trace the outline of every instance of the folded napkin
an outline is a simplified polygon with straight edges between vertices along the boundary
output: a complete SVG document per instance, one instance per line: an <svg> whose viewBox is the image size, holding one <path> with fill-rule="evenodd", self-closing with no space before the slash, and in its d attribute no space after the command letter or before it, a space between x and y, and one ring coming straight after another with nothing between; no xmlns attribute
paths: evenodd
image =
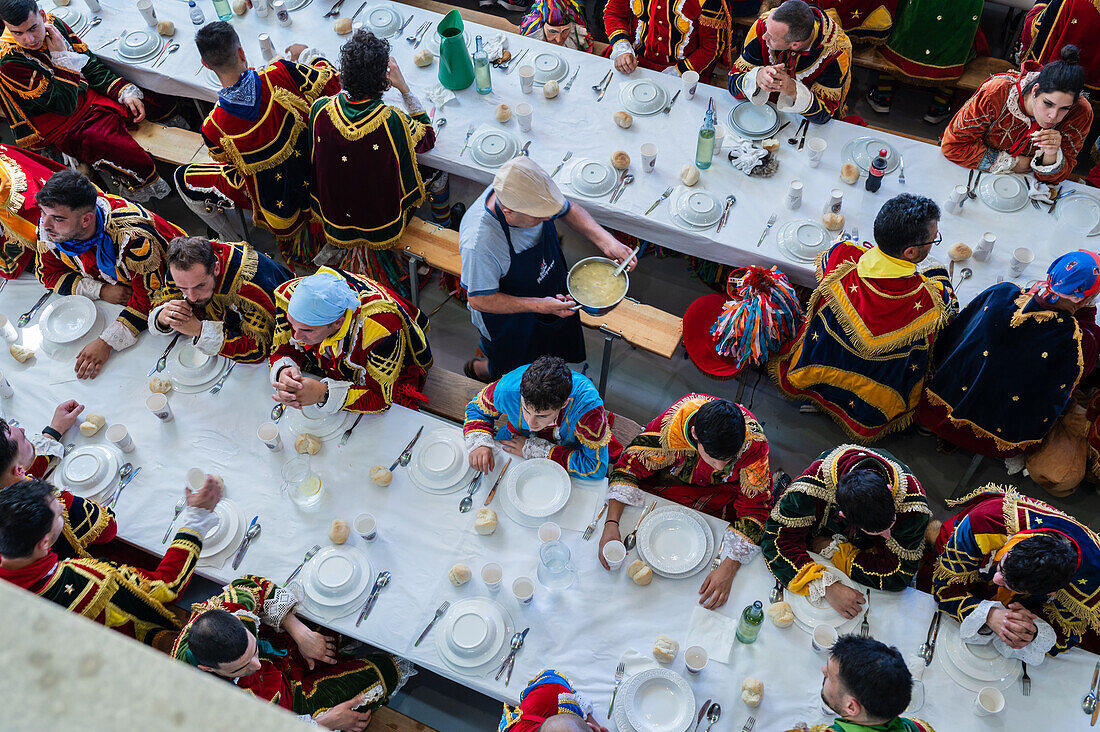
<svg viewBox="0 0 1100 732"><path fill-rule="evenodd" d="M501 58L508 45L506 37L502 33L487 37L483 37L483 49L487 54L491 62Z"/></svg>
<svg viewBox="0 0 1100 732"><path fill-rule="evenodd" d="M450 90L438 83L427 91L426 96L432 104L441 110L446 103L456 98L454 93Z"/></svg>
<svg viewBox="0 0 1100 732"><path fill-rule="evenodd" d="M624 665L624 679L643 671L661 667L650 653L643 655L633 649L629 649L621 656L620 660Z"/></svg>
<svg viewBox="0 0 1100 732"><path fill-rule="evenodd" d="M551 519L564 530L584 531L594 518L601 492L596 490L581 489L574 483L569 500L566 505L557 516Z"/></svg>
<svg viewBox="0 0 1100 732"><path fill-rule="evenodd" d="M728 664L731 650L736 638L736 623L732 618L696 605L693 610L689 626L685 648L697 645L703 647L706 651L710 660L724 664Z"/></svg>
<svg viewBox="0 0 1100 732"><path fill-rule="evenodd" d="M732 146L728 155L735 168L748 175L756 168L767 155L767 151L760 148L756 148L751 142L744 141L733 145Z"/></svg>

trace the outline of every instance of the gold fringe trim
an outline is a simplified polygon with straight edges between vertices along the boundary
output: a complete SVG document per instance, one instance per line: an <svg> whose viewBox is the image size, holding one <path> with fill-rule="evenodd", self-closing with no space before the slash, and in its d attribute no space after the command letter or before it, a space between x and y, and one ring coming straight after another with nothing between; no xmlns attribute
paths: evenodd
<svg viewBox="0 0 1100 732"><path fill-rule="evenodd" d="M339 97L332 97L322 106L322 111L327 113L333 125L346 140L356 141L380 128L395 110L387 105L381 104L368 116L362 120L353 123L343 113L339 106Z"/></svg>
<svg viewBox="0 0 1100 732"><path fill-rule="evenodd" d="M25 200L25 193L27 189L27 182L25 173L15 160L8 156L0 153L0 168L8 182L8 194L6 199L3 203L3 207L12 215L18 215L23 207Z"/></svg>
<svg viewBox="0 0 1100 732"><path fill-rule="evenodd" d="M224 153L214 157L220 161L230 163L244 175L254 175L260 172L271 169L283 163L292 156L297 149L296 144L302 132L307 128L308 108L302 99L289 90L276 87L271 90L273 104L277 104L285 109L292 125L291 131L286 145L262 162L249 164L245 162L244 158L232 136L221 135L218 142ZM270 106L263 118L271 114Z"/></svg>
<svg viewBox="0 0 1100 732"><path fill-rule="evenodd" d="M1009 442L985 430L972 421L959 418L953 416L953 409L947 402L932 391L930 387L925 387L924 397L930 404L945 409L948 421L952 426L964 428L976 437L993 441L998 450L1016 450L1021 449L1025 451L1042 443L1042 438L1015 443Z"/></svg>

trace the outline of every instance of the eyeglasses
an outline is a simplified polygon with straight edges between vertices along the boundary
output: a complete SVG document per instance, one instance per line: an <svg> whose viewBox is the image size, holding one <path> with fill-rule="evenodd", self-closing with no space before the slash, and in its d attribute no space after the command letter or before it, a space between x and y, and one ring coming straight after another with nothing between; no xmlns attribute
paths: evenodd
<svg viewBox="0 0 1100 732"><path fill-rule="evenodd" d="M943 238L942 234L939 234L936 239L928 242L924 242L921 246L933 246L938 245L942 242Z"/></svg>

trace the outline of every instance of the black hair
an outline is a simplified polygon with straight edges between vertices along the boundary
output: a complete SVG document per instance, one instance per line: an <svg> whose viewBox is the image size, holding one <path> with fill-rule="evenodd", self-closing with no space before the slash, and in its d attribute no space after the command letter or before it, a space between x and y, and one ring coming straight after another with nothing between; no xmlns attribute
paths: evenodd
<svg viewBox="0 0 1100 732"><path fill-rule="evenodd" d="M237 60L237 51L241 46L239 37L235 29L227 22L219 20L208 24L199 29L195 36L195 42L202 60L211 68L215 70L223 69L232 65Z"/></svg>
<svg viewBox="0 0 1100 732"><path fill-rule="evenodd" d="M839 673L839 680L849 694L859 702L868 717L877 720L890 720L901 714L911 702L912 677L902 655L897 649L872 638L866 638L854 635L842 635L831 648L830 657L836 660Z"/></svg>
<svg viewBox="0 0 1100 732"><path fill-rule="evenodd" d="M877 532L887 530L895 520L895 506L891 492L883 475L876 470L855 468L849 471L838 480L836 492L837 505L851 526L867 531Z"/></svg>
<svg viewBox="0 0 1100 732"><path fill-rule="evenodd" d="M39 9L35 0L0 0L0 17L6 24L16 26L24 24L32 14L37 14Z"/></svg>
<svg viewBox="0 0 1100 732"><path fill-rule="evenodd" d="M907 193L903 193L890 199L884 204L875 218L874 227L874 235L876 244L885 254L900 259L905 249L914 246L919 246L929 243L929 227L940 218L940 207L932 200L924 196Z"/></svg>
<svg viewBox="0 0 1100 732"><path fill-rule="evenodd" d="M805 41L811 37L815 27L816 17L808 4L802 0L787 0L772 11L769 17L773 20L787 25L788 29L785 38L788 43L795 43Z"/></svg>
<svg viewBox="0 0 1100 732"><path fill-rule="evenodd" d="M18 449L16 443L11 434L11 428L6 420L0 419L0 475L6 473L12 466L18 455Z"/></svg>
<svg viewBox="0 0 1100 732"><path fill-rule="evenodd" d="M709 455L718 460L732 460L738 453L744 444L746 431L744 416L739 406L729 400L719 399L707 402L698 409L692 423L695 438Z"/></svg>
<svg viewBox="0 0 1100 732"><path fill-rule="evenodd" d="M55 495L53 486L41 480L32 478L17 482L0 491L0 557L8 559L22 559L30 556L39 542L48 535L53 526L55 516L50 506L50 497Z"/></svg>
<svg viewBox="0 0 1100 732"><path fill-rule="evenodd" d="M36 194L35 199L38 205L52 207L63 206L75 211L94 208L96 202L97 192L94 186L88 178L81 173L68 169L64 169L53 174Z"/></svg>
<svg viewBox="0 0 1100 732"><path fill-rule="evenodd" d="M380 98L383 92L390 88L388 73L390 53L390 45L388 40L377 38L373 33L360 29L340 48L340 74L342 86L352 100L359 101Z"/></svg>
<svg viewBox="0 0 1100 732"><path fill-rule="evenodd" d="M536 411L559 409L566 403L572 391L572 372L561 357L544 355L535 360L527 369L521 378L520 395L530 408Z"/></svg>
<svg viewBox="0 0 1100 732"><path fill-rule="evenodd" d="M248 631L236 616L222 609L213 609L203 613L191 623L188 635L188 648L197 664L216 669L219 665L237 660L248 650Z"/></svg>
<svg viewBox="0 0 1100 732"><path fill-rule="evenodd" d="M1001 562L1001 572L1005 582L1010 589L1021 594L1044 596L1051 594L1067 586L1076 574L1078 554L1071 542L1060 534L1043 531L1024 539L1012 547Z"/></svg>
<svg viewBox="0 0 1100 732"><path fill-rule="evenodd" d="M1023 93L1031 92L1036 95L1041 93L1060 92L1071 94L1076 102L1085 87L1086 77L1085 69L1078 63L1079 51L1077 47L1071 44L1067 44L1060 49L1060 58L1045 65L1036 77L1024 87Z"/></svg>
<svg viewBox="0 0 1100 732"><path fill-rule="evenodd" d="M181 236L170 240L166 256L167 265L185 270L192 268L195 264L202 264L207 274L212 274L215 267L216 258L211 240L204 237L185 237Z"/></svg>

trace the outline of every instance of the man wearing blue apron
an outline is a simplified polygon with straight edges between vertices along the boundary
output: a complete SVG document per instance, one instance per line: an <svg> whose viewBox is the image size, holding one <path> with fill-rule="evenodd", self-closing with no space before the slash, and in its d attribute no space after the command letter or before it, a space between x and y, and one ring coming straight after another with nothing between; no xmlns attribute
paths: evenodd
<svg viewBox="0 0 1100 732"><path fill-rule="evenodd" d="M486 357L470 360L465 367L466 376L488 382L543 355L556 355L571 363L585 361L585 346L575 302L567 293L567 266L554 223L559 217L581 235L593 242L608 257L619 262L630 256L630 249L616 239L579 206L570 204L543 169L524 155L502 165L491 186L473 203L463 219L459 234L462 263L462 285L467 289L472 321L481 334L480 346Z"/></svg>

